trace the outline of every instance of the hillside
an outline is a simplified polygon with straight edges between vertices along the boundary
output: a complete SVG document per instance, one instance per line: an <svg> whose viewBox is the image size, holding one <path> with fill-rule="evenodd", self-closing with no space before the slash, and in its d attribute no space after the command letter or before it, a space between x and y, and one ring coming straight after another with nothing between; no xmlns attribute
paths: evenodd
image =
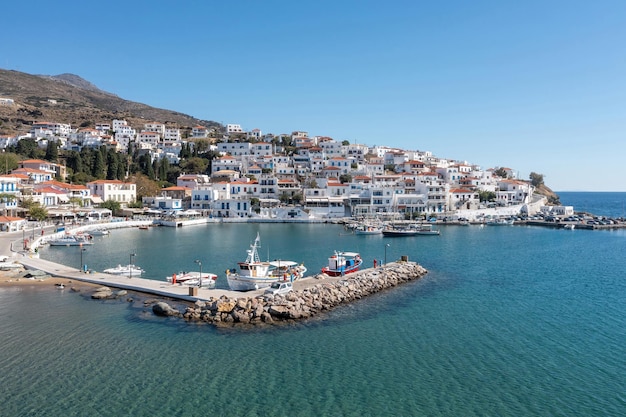
<svg viewBox="0 0 626 417"><path fill-rule="evenodd" d="M63 74L55 76L26 74L21 72L0 69L0 97L13 99L15 104L11 106L0 105L0 135L26 134L32 123L38 121L69 123L74 127L94 127L96 123L109 122L114 119L125 119L133 128L141 129L146 122L153 121L176 125L183 130L198 125L209 127L222 128L218 122L198 119L188 115L169 110L155 108L144 104L125 100L113 94L101 90L91 83L74 74ZM56 103L48 102L53 99Z"/></svg>
<svg viewBox="0 0 626 417"><path fill-rule="evenodd" d="M535 188L535 193L545 196L548 198L548 204L553 205L561 205L559 196L554 192L554 191L544 184L543 184Z"/></svg>

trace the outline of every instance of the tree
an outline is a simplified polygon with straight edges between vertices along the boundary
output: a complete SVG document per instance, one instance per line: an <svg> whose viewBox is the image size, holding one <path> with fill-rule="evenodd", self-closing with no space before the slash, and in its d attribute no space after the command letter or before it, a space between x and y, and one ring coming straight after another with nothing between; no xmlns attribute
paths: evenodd
<svg viewBox="0 0 626 417"><path fill-rule="evenodd" d="M101 204L101 207L106 208L112 211L112 214L115 216L120 210L121 206L119 202L114 200L109 199Z"/></svg>
<svg viewBox="0 0 626 417"><path fill-rule="evenodd" d="M141 202L142 197L151 196L156 196L160 194L161 188L157 182L149 178L143 174L137 174L131 178L131 182L136 183L136 190L137 200Z"/></svg>
<svg viewBox="0 0 626 417"><path fill-rule="evenodd" d="M347 140L343 140L342 143L343 146L347 146L350 145L350 142Z"/></svg>
<svg viewBox="0 0 626 417"><path fill-rule="evenodd" d="M84 202L82 201L84 200L78 197L71 197L69 200L69 202L72 208L73 213L74 212L76 211L76 207L82 207Z"/></svg>
<svg viewBox="0 0 626 417"><path fill-rule="evenodd" d="M342 184L346 183L350 183L352 180L352 176L349 174L342 174L339 178L339 179Z"/></svg>
<svg viewBox="0 0 626 417"><path fill-rule="evenodd" d="M44 159L48 161L55 162L57 162L59 154L58 151L58 144L56 141L52 140L48 140L48 142Z"/></svg>
<svg viewBox="0 0 626 417"><path fill-rule="evenodd" d="M495 192L483 190L479 190L478 193L480 202L490 202L495 201L497 196Z"/></svg>
<svg viewBox="0 0 626 417"><path fill-rule="evenodd" d="M83 171L83 161L80 153L79 153L75 151L71 151L67 157L66 160L66 164L67 168L70 168L74 173L78 173Z"/></svg>
<svg viewBox="0 0 626 417"><path fill-rule="evenodd" d="M193 157L181 162L180 166L183 171L187 173L194 174L204 174L206 171L209 164L207 160L202 158L197 157Z"/></svg>
<svg viewBox="0 0 626 417"><path fill-rule="evenodd" d="M104 179L105 177L105 164L104 159L101 152L96 150L92 173L93 177L94 177L98 179Z"/></svg>
<svg viewBox="0 0 626 417"><path fill-rule="evenodd" d="M395 172L395 165L393 164L387 164L383 166L385 171Z"/></svg>
<svg viewBox="0 0 626 417"><path fill-rule="evenodd" d="M544 177L542 174L534 173L536 172L531 172L529 177L531 181L531 183L534 187L538 187L544 185Z"/></svg>
<svg viewBox="0 0 626 417"><path fill-rule="evenodd" d="M119 165L118 155L114 152L109 152L107 155L107 170L106 179L110 180L114 180L117 179L118 175L118 163Z"/></svg>
<svg viewBox="0 0 626 417"><path fill-rule="evenodd" d="M165 158L161 158L158 164L158 179L164 181L168 180L168 173L170 166L168 159L164 157Z"/></svg>
<svg viewBox="0 0 626 417"><path fill-rule="evenodd" d="M507 173L505 169L503 168L499 168L494 171L494 174L504 179L508 178L507 177Z"/></svg>
<svg viewBox="0 0 626 417"><path fill-rule="evenodd" d="M38 203L35 203L30 207L29 212L29 216L30 218L38 221L42 221L46 219L48 217L48 213L46 209Z"/></svg>
<svg viewBox="0 0 626 417"><path fill-rule="evenodd" d="M9 152L2 152L0 158L0 172L7 174L19 166L19 157L17 154Z"/></svg>

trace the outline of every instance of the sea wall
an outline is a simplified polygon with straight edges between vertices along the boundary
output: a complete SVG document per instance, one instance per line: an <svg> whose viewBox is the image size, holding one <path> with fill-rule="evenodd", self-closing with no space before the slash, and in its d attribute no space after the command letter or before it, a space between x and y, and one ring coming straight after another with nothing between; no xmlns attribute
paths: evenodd
<svg viewBox="0 0 626 417"><path fill-rule="evenodd" d="M428 271L415 262L395 262L376 269L371 269L348 275L340 279L331 279L322 274L315 277L319 282L300 290L281 295L263 295L252 297L229 298L225 296L215 299L211 298L207 301L198 301L181 313L163 301L153 305L153 312L158 315L182 317L191 321L202 321L215 324L261 324L309 318L343 304L354 301L375 293L424 276Z"/></svg>

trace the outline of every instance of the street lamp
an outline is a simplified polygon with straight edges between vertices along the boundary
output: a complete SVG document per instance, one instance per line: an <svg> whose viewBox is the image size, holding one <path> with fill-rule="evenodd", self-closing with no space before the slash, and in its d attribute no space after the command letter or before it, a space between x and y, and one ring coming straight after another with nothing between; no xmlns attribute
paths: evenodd
<svg viewBox="0 0 626 417"><path fill-rule="evenodd" d="M83 254L86 250L86 248L83 248L81 243L80 248L80 257L81 261L80 270L82 272L84 271Z"/></svg>
<svg viewBox="0 0 626 417"><path fill-rule="evenodd" d="M388 264L387 263L387 247L391 246L389 245L391 244L385 244L385 250L384 265Z"/></svg>
<svg viewBox="0 0 626 417"><path fill-rule="evenodd" d="M130 256L129 273L129 279L132 278L133 264L133 259L136 255L136 253L131 253Z"/></svg>
<svg viewBox="0 0 626 417"><path fill-rule="evenodd" d="M199 265L199 270L200 274L199 276L198 287L201 287L202 285L202 262L199 260L197 260L193 261Z"/></svg>

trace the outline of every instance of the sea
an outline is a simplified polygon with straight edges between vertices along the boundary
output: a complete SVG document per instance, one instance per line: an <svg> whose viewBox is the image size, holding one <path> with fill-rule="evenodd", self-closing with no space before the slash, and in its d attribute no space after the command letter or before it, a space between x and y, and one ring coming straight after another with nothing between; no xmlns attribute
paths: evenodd
<svg viewBox="0 0 626 417"><path fill-rule="evenodd" d="M321 269L334 250L359 251L369 267L374 260L391 261L407 256L430 271L420 280L396 287L301 322L256 328L222 328L170 318L157 317L139 301L120 300L96 301L84 294L43 286L0 288L0 416L528 416L626 416L626 274L626 230L568 230L526 226L440 226L441 236L390 237L353 235L337 224L212 224L188 227L114 230L109 237L100 237L82 254L84 263L95 270L126 263L134 253L134 262L146 270L145 277L160 280L180 270L197 270L199 260L204 271L218 273L218 286L226 287L224 271L244 259L249 245L259 233L262 258L302 261L313 275ZM559 193L563 204L600 215L622 217L626 193ZM81 251L72 247L43 247L41 257L79 268Z"/></svg>

